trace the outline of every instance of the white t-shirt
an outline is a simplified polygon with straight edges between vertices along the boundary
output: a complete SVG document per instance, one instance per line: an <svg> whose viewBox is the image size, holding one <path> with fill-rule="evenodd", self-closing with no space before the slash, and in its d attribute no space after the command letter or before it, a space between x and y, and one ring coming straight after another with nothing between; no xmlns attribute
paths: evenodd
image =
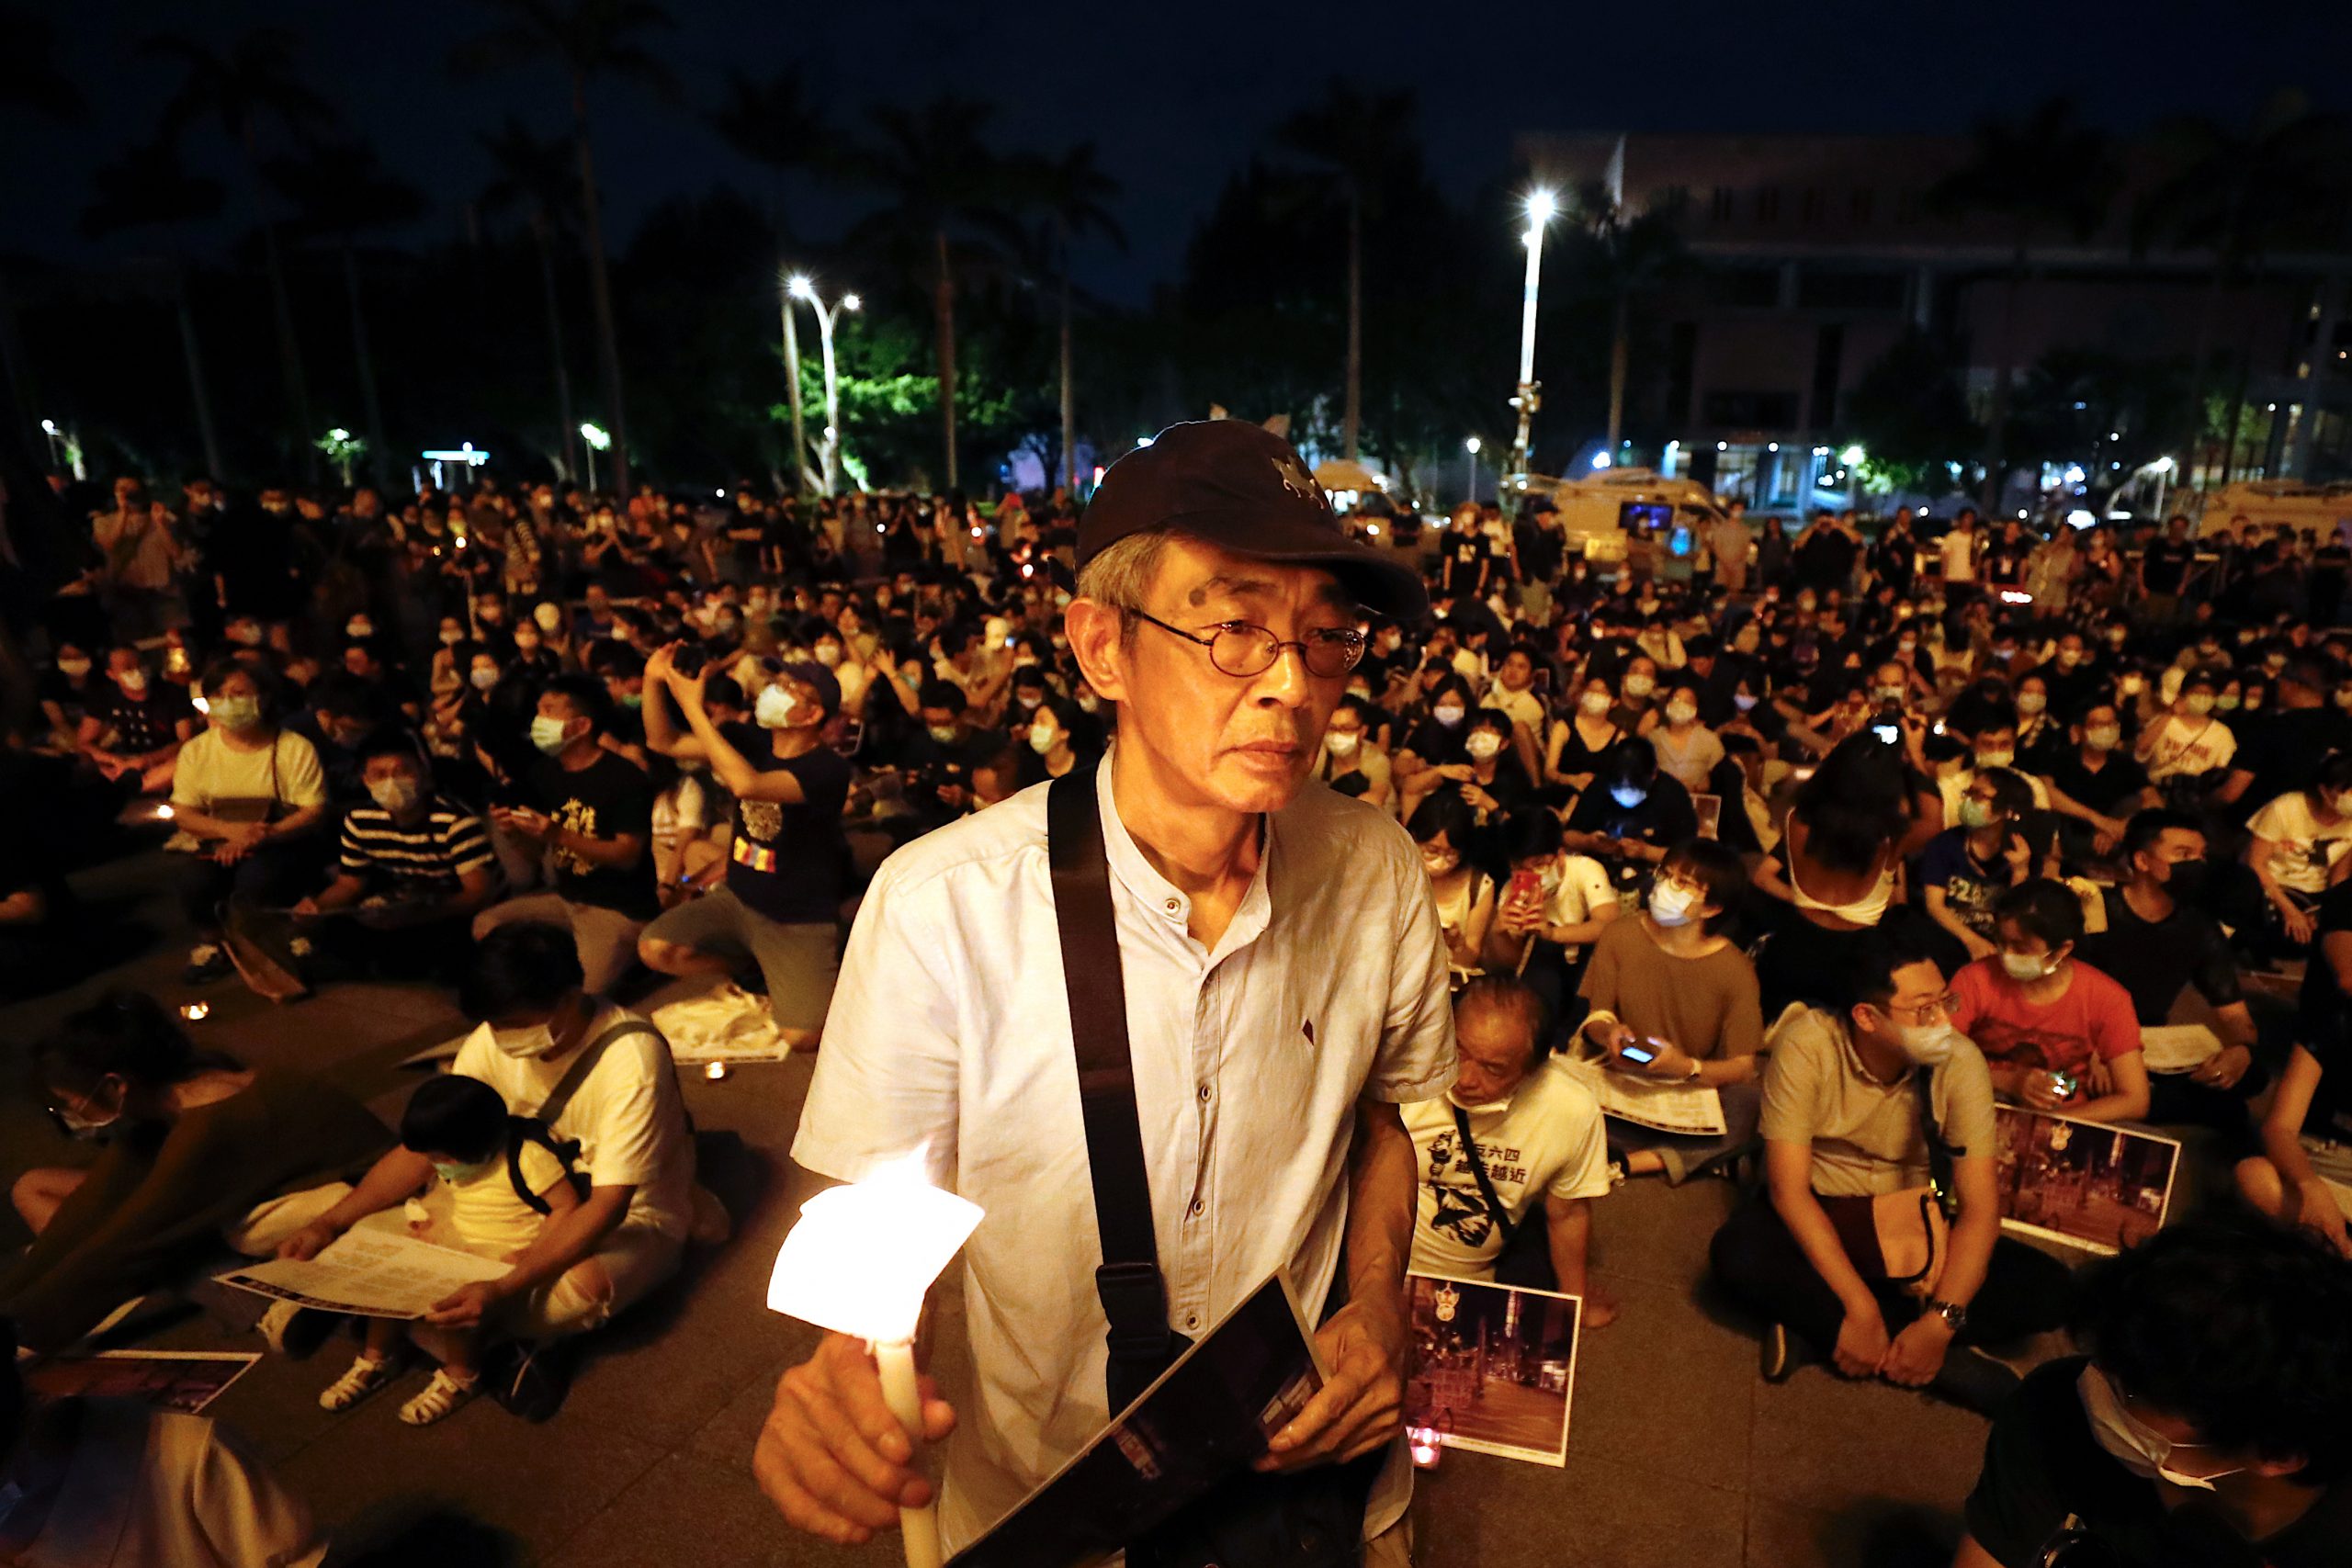
<svg viewBox="0 0 2352 1568"><path fill-rule="evenodd" d="M2253 836L2277 844L2269 863L2273 878L2281 886L2294 891L2314 895L2326 891L2329 868L2345 853L2352 850L2352 817L2324 824L2317 818L2304 792L2298 791L2279 795L2260 809L2247 823Z"/></svg>
<svg viewBox="0 0 2352 1568"><path fill-rule="evenodd" d="M325 780L315 748L306 737L280 728L272 746L246 751L230 747L217 728L209 728L181 748L175 773L172 803L210 815L215 807L233 801L274 801L281 807L299 811L325 803Z"/></svg>
<svg viewBox="0 0 2352 1568"><path fill-rule="evenodd" d="M1955 529L1946 534L1941 540L1941 553L1944 577L1947 581L1973 581L1974 575L1973 568L1975 536L1973 531Z"/></svg>
<svg viewBox="0 0 2352 1568"><path fill-rule="evenodd" d="M1525 726L1531 733L1541 734L1546 716L1542 699L1531 689L1513 693L1497 682L1482 700L1481 706L1505 713L1516 724Z"/></svg>
<svg viewBox="0 0 2352 1568"><path fill-rule="evenodd" d="M1620 902L1607 869L1597 860L1586 856L1570 854L1563 857L1563 876L1547 901L1544 919L1547 925L1581 924L1593 919L1596 910ZM1574 963L1581 950L1577 945L1564 949L1568 962Z"/></svg>
<svg viewBox="0 0 2352 1568"><path fill-rule="evenodd" d="M1472 1135L1496 1192L1513 1225L1535 1222L1538 1197L1566 1201L1602 1196L1610 1191L1606 1141L1599 1103L1592 1090L1561 1062L1549 1059L1529 1074L1501 1110L1467 1111ZM1408 1104L1402 1113L1416 1147L1418 1193L1411 1269L1474 1279L1489 1275L1504 1243L1460 1142L1451 1098Z"/></svg>
<svg viewBox="0 0 2352 1568"><path fill-rule="evenodd" d="M459 1246L481 1256L500 1258L534 1242L546 1217L531 1207L516 1190L504 1149L500 1150L482 1169L460 1180L444 1183L449 1193L451 1228ZM526 1140L520 1147L518 1161L523 1180L534 1194L543 1194L565 1176L560 1161L537 1142Z"/></svg>
<svg viewBox="0 0 2352 1568"><path fill-rule="evenodd" d="M649 1226L682 1242L691 1227L695 1155L667 1041L650 1024L611 1043L550 1129L557 1139L581 1142L580 1164L593 1186L634 1187L623 1224ZM548 1062L514 1057L496 1048L487 1022L468 1037L450 1070L484 1080L499 1091L515 1115L535 1115L577 1055L575 1051ZM645 1021L626 1010L602 1005L582 1038L583 1046L620 1021Z"/></svg>
<svg viewBox="0 0 2352 1568"><path fill-rule="evenodd" d="M2214 717L2199 718L2175 714L2166 716L2149 756L2147 770L2151 783L2178 774L2200 774L2226 765L2235 754L2235 739L2228 725Z"/></svg>

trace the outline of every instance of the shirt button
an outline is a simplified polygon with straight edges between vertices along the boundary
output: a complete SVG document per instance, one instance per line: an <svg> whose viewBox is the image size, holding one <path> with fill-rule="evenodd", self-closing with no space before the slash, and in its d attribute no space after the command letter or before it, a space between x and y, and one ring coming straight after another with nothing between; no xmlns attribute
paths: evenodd
<svg viewBox="0 0 2352 1568"><path fill-rule="evenodd" d="M1188 1314L1184 1320L1185 1326L1188 1331L1197 1330L1199 1324L1199 1319L1197 1314Z"/></svg>
<svg viewBox="0 0 2352 1568"><path fill-rule="evenodd" d="M1188 1212L1191 1216L1197 1218L1204 1212L1204 1204L1203 1201L1196 1199L1190 1205Z"/></svg>
<svg viewBox="0 0 2352 1568"><path fill-rule="evenodd" d="M1172 915L1180 911L1181 902L1175 898L1170 898L1165 903L1164 907L1167 912Z"/></svg>
<svg viewBox="0 0 2352 1568"><path fill-rule="evenodd" d="M1212 1097L1212 1091L1209 1086L1204 1084L1199 1087L1198 1097L1202 1102L1206 1103Z"/></svg>

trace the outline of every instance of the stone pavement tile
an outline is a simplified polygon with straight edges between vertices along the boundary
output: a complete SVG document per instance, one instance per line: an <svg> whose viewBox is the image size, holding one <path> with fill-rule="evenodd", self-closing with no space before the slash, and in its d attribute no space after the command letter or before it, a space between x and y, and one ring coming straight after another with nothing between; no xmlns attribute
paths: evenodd
<svg viewBox="0 0 2352 1568"><path fill-rule="evenodd" d="M1975 1480L1988 1424L1982 1417L1923 1394L1881 1383L1849 1382L1816 1364L1802 1368L1782 1386L1757 1383L1748 1488L1754 1495L1814 1509L1844 1510L1864 1504L1911 1504L1941 1510L1955 1510Z"/></svg>
<svg viewBox="0 0 2352 1568"><path fill-rule="evenodd" d="M684 1444L681 1452L749 1472L758 1434L775 1402L777 1380L785 1370L808 1359L822 1337L821 1332L801 1322L768 1314L768 1325L759 1332L762 1342L778 1352L762 1373L745 1378L726 1402Z"/></svg>
<svg viewBox="0 0 2352 1568"><path fill-rule="evenodd" d="M1600 1267L1614 1274L1686 1289L1705 1274L1708 1243L1732 1210L1736 1193L1730 1181L1700 1179L1675 1189L1652 1177L1629 1180L1595 1204L1594 1233L1595 1258Z"/></svg>
<svg viewBox="0 0 2352 1568"><path fill-rule="evenodd" d="M1570 1434L1571 1465L1579 1454L1601 1455L1658 1474L1702 1474L1713 1484L1735 1489L1747 1485L1755 1354L1752 1343L1710 1320L1693 1302L1689 1288L1623 1279L1602 1269L1597 1279L1617 1300L1621 1315L1607 1327L1586 1335L1578 1349Z"/></svg>
<svg viewBox="0 0 2352 1568"><path fill-rule="evenodd" d="M1745 1499L1740 1493L1690 1482L1687 1471L1660 1472L1577 1449L1574 1436L1566 1471L1463 1451L1447 1451L1439 1469L1418 1475L1415 1510L1418 1562L1424 1568L1725 1568L1742 1562Z"/></svg>
<svg viewBox="0 0 2352 1568"><path fill-rule="evenodd" d="M560 1550L539 1552L542 1568L673 1568L685 1562L705 1568L884 1568L904 1561L896 1531L880 1534L862 1548L839 1547L787 1527L745 1472L690 1454L671 1454L586 1521Z"/></svg>
<svg viewBox="0 0 2352 1568"><path fill-rule="evenodd" d="M1759 1495L1749 1496L1746 1562L1754 1568L1947 1568L1962 1528L1957 1510L1941 1510L1881 1500L1860 1501L1834 1511L1797 1507Z"/></svg>
<svg viewBox="0 0 2352 1568"><path fill-rule="evenodd" d="M282 1480L310 1502L321 1520L333 1529L394 1500L410 1506L446 1505L492 1529L521 1537L545 1557L664 1456L661 1446L561 1415L543 1427L523 1423L483 1397L440 1423L419 1429L398 1421L397 1407L424 1386L424 1374L413 1371L343 1417L331 1429L278 1466Z"/></svg>

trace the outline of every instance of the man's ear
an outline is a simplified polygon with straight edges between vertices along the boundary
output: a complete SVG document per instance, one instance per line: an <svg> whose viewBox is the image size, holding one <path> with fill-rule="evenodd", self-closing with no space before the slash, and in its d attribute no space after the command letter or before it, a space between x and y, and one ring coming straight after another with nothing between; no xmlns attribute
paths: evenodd
<svg viewBox="0 0 2352 1568"><path fill-rule="evenodd" d="M1125 615L1114 605L1081 595L1064 609L1064 623L1071 651L1090 686L1104 699L1115 702L1127 699L1125 682Z"/></svg>

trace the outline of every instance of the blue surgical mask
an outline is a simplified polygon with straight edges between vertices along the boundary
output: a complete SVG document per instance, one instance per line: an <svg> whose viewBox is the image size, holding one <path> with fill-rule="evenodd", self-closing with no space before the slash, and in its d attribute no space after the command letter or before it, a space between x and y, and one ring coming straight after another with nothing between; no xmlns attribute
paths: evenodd
<svg viewBox="0 0 2352 1568"><path fill-rule="evenodd" d="M1612 799L1622 807L1628 810L1640 807L1645 800L1648 793L1645 789L1633 786L1612 786L1611 793Z"/></svg>
<svg viewBox="0 0 2352 1568"><path fill-rule="evenodd" d="M470 1162L431 1162L436 1175L446 1185L456 1186L473 1180L491 1168L493 1159L487 1158Z"/></svg>

